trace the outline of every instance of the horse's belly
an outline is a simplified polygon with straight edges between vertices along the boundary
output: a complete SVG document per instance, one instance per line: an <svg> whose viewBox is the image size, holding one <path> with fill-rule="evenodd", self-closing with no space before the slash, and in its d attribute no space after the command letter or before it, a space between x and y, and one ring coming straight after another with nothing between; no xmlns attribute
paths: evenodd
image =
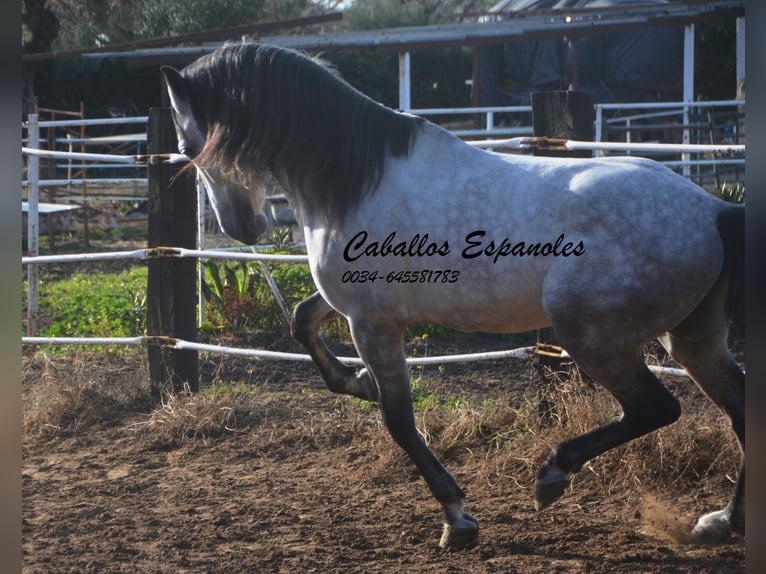
<svg viewBox="0 0 766 574"><path fill-rule="evenodd" d="M465 284L461 290L446 291L421 290L409 308L409 322L418 323L433 323L463 331L473 331L507 333L526 331L548 325L549 321L542 307L540 291L527 284L523 290L507 287L503 289L489 289L485 286Z"/></svg>
<svg viewBox="0 0 766 574"><path fill-rule="evenodd" d="M497 273L498 269L483 273L472 272L470 267L454 265L432 267L402 266L389 269L389 266L339 269L332 273L320 273L318 284L328 302L345 316L372 317L403 323L431 323L463 331L500 332L519 332L547 325L548 319L542 308L542 274L535 273L533 277L522 277L513 273Z"/></svg>

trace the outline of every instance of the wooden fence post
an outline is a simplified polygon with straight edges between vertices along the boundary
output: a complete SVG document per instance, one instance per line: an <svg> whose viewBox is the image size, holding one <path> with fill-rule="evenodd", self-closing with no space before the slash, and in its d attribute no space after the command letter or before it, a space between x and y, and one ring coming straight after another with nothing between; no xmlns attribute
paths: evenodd
<svg viewBox="0 0 766 574"><path fill-rule="evenodd" d="M584 92L568 91L544 91L531 94L533 128L534 136L542 136L593 142L595 112L590 94ZM561 348L553 328L549 327L537 330L537 363L538 371L543 383L539 396L539 412L545 418L549 418L553 407L549 399L551 389L559 373L569 371L567 363L561 356ZM547 156L591 157L592 151L569 151L537 150L534 155Z"/></svg>
<svg viewBox="0 0 766 574"><path fill-rule="evenodd" d="M196 260L192 258L151 258L148 262L147 303L146 327L148 336L167 336L196 342L196 318L197 286ZM181 165L152 162L148 167L149 195L148 247L180 247L196 249L197 204L194 178L188 171L180 173ZM159 399L163 392L175 392L183 390L186 384L194 392L199 390L198 352L191 350L175 350L149 345L148 352L151 389L153 398ZM152 108L149 113L147 132L147 151L148 155L177 152L177 141L169 108Z"/></svg>

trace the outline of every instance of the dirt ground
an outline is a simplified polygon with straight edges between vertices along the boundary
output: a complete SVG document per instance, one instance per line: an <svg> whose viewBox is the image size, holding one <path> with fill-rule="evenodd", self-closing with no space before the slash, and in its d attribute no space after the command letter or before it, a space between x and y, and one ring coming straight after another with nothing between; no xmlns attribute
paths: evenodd
<svg viewBox="0 0 766 574"><path fill-rule="evenodd" d="M145 377L143 359L130 356L95 360L92 355L25 356L24 373L25 429L23 471L23 571L27 573L82 572L104 573L401 572L549 573L559 572L732 573L745 571L745 549L741 540L714 547L688 543L679 532L689 529L698 515L723 506L731 493L733 475L716 467L698 472L694 481L654 478L670 461L644 460L645 471L606 478L603 471L635 459L634 450L613 456L611 467L590 466L577 475L571 491L543 513L533 510L533 471L548 453L536 442L532 454L497 441L451 438L457 421L437 411L417 414L420 431L467 492L466 508L481 521L480 539L475 547L447 553L437 547L443 517L413 466L388 437L376 408L326 392L313 365L205 357L202 367L203 380L246 381L259 389L236 409L209 399L205 406L227 416L223 432L190 425L180 438L163 427L173 417L201 418L200 399L169 399L158 409L143 407L115 409L107 418L59 420L45 409L45 398L55 394L60 405L72 399L66 385L98 378L114 386ZM490 362L426 368L416 373L433 397L470 396L473 405L485 396L516 410L535 392L537 376L531 361ZM507 341L472 339L468 345L455 340L422 343L409 353L435 354L509 347ZM492 420L476 414L478 407L468 407L461 416L479 416L480 437L503 436ZM673 389L695 410L701 399L689 383L678 382ZM684 453L671 453L679 467L688 467ZM736 456L722 452L716 458L729 457L726 468L736 465ZM726 449L737 449L729 439Z"/></svg>

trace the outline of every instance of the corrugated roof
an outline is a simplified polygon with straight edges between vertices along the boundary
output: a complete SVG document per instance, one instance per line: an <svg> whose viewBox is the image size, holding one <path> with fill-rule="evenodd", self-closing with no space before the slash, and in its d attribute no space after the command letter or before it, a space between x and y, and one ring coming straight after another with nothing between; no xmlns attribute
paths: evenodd
<svg viewBox="0 0 766 574"><path fill-rule="evenodd" d="M624 5L618 7L576 8L539 13L533 12L516 13L510 19L506 13L501 20L457 24L329 33L316 35L262 36L251 39L264 43L306 50L339 50L375 47L388 50L409 51L457 46L478 46L504 43L516 40L566 36L570 38L582 37L604 32L617 32L650 26L681 25L709 18L745 16L745 0L723 0L703 2L688 1L683 3ZM188 47L145 49L126 52L101 52L82 55L87 58L114 58L141 59L147 64L169 59L190 61L219 47L221 42Z"/></svg>

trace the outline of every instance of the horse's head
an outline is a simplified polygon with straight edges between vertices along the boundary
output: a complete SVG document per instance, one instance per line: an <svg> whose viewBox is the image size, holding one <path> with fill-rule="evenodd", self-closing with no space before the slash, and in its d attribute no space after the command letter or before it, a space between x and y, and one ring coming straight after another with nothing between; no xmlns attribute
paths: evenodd
<svg viewBox="0 0 766 574"><path fill-rule="evenodd" d="M265 197L265 189L260 185L252 183L248 185L231 177L232 170L225 171L218 167L201 165L194 161L202 152L208 142L208 130L202 126L210 125L193 107L190 92L193 88L182 74L171 67L163 66L161 70L169 95L177 138L179 152L188 156L194 163L198 178L204 186L220 226L227 235L247 245L255 244L266 229L267 220L263 212Z"/></svg>

